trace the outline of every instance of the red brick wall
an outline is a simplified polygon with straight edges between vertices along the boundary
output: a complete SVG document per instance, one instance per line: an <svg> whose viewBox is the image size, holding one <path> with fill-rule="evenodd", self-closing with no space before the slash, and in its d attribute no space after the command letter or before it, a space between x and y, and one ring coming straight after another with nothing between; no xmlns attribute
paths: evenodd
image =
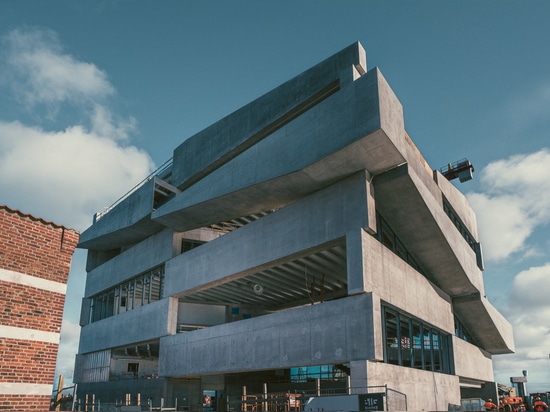
<svg viewBox="0 0 550 412"><path fill-rule="evenodd" d="M0 338L0 356L2 360L0 363L0 382L10 382L40 384L53 384L58 345L51 343L16 339Z"/></svg>
<svg viewBox="0 0 550 412"><path fill-rule="evenodd" d="M66 284L68 278L71 259L78 241L79 233L72 229L68 229L50 222L10 209L5 206L0 206L0 268L14 271Z"/></svg>
<svg viewBox="0 0 550 412"><path fill-rule="evenodd" d="M26 395L0 395L0 410L5 410L11 412L22 412L33 411L40 412L49 410L50 396ZM48 409L44 409L44 405L48 405Z"/></svg>
<svg viewBox="0 0 550 412"><path fill-rule="evenodd" d="M67 283L71 261L79 236L78 232L4 206L0 205L0 268L10 271L63 284ZM0 336L0 410L19 411L48 411L50 404L50 396L23 394L8 394L1 391L3 383L53 385L58 345L54 343ZM61 328L63 310L65 298L64 294L10 281L0 280L0 325L29 332L36 331L59 333Z"/></svg>
<svg viewBox="0 0 550 412"><path fill-rule="evenodd" d="M0 311L0 323L1 325L53 332L59 332L61 327L65 296L64 294L52 292L10 282L6 282L0 281L0 301L2 304Z"/></svg>

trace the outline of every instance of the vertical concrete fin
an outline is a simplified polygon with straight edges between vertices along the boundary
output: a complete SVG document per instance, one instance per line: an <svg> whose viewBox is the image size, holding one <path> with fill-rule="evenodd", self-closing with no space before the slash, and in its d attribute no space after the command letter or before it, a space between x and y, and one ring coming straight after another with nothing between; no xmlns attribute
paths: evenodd
<svg viewBox="0 0 550 412"><path fill-rule="evenodd" d="M403 106L379 69L375 68L376 69L370 70L375 72L377 78L378 88L378 94L380 109L380 121L382 129L398 149L400 153L405 153L407 143L405 139L405 132Z"/></svg>

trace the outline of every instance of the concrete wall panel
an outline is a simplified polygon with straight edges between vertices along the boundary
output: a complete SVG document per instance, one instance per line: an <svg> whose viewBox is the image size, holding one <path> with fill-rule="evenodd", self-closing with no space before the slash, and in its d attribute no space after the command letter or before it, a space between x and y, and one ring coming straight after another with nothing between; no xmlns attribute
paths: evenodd
<svg viewBox="0 0 550 412"><path fill-rule="evenodd" d="M350 228L367 224L365 173L359 173L342 181L230 233L174 258L166 263L165 288L166 295L178 294L209 283L218 282L229 276L266 265L277 260L343 237Z"/></svg>
<svg viewBox="0 0 550 412"><path fill-rule="evenodd" d="M438 288L399 257L371 236L363 232L363 245L364 261L368 263L365 269L365 291L373 291L381 300L390 304L405 312L439 328L447 333L454 334L454 320L450 305L450 298ZM377 259L368 259L375 256Z"/></svg>
<svg viewBox="0 0 550 412"><path fill-rule="evenodd" d="M85 297L89 297L95 294L112 287L134 276L136 276L163 263L173 257L173 243L174 233L170 228L165 230L148 238L98 267L88 273L85 292Z"/></svg>
<svg viewBox="0 0 550 412"><path fill-rule="evenodd" d="M372 309L372 300L368 294L361 295L304 307L278 313L165 337L161 339L161 349L159 365L159 374L163 376L181 376L199 373L223 373L347 362L348 360L371 358L375 350L367 344L372 340L368 314ZM362 343L355 345L351 342Z"/></svg>
<svg viewBox="0 0 550 412"><path fill-rule="evenodd" d="M428 277L448 293L454 295L469 293L483 293L483 280L477 262L475 253L441 207L441 194L435 199L433 192L437 187L432 180L426 180L426 172L419 175L407 165L403 165L375 178L375 191L377 198L377 208L400 240L413 255Z"/></svg>
<svg viewBox="0 0 550 412"><path fill-rule="evenodd" d="M81 329L79 350L79 354L81 354L128 345L155 339L175 332L175 326L173 317L167 315L171 312L177 312L177 308L172 307L177 304L177 300L168 298L132 310L125 313L86 325Z"/></svg>
<svg viewBox="0 0 550 412"><path fill-rule="evenodd" d="M410 368L405 368L389 364L374 362L367 362L367 371L368 375L367 380L369 386L382 386L387 384L389 388L403 393L407 395L407 410L414 411L437 411L456 410L460 405L460 388L458 376L449 375Z"/></svg>
<svg viewBox="0 0 550 412"><path fill-rule="evenodd" d="M118 245L126 245L135 243L135 239L142 239L161 230L162 226L150 220L150 215L153 209L154 192L156 179L151 179L143 184L139 189L135 191L104 215L85 231L81 235L79 243L79 247L94 249L110 249Z"/></svg>
<svg viewBox="0 0 550 412"><path fill-rule="evenodd" d="M455 336L453 336L452 346L453 346L455 370L455 374L461 377L479 380L484 380L490 382L494 380L493 368L491 355L476 346L469 343Z"/></svg>
<svg viewBox="0 0 550 412"><path fill-rule="evenodd" d="M453 208L460 218L470 233L476 241L479 241L477 229L477 220L474 212L466 197L449 181L439 172L437 170L434 174L434 178L442 193L449 203Z"/></svg>

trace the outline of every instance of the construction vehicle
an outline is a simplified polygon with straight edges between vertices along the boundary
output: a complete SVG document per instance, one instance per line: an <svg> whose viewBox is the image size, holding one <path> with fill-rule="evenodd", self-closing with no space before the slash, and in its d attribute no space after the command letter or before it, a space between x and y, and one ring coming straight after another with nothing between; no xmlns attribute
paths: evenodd
<svg viewBox="0 0 550 412"><path fill-rule="evenodd" d="M526 407L523 398L518 396L510 396L508 397L502 397L499 401L499 411L506 411L505 407L504 409L505 402L507 403L511 406L511 410L514 412L519 412L526 411Z"/></svg>

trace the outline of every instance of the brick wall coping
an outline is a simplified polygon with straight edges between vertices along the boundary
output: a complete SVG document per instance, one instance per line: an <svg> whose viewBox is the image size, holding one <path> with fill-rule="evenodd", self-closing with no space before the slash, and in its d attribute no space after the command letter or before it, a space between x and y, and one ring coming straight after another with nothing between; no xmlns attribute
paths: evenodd
<svg viewBox="0 0 550 412"><path fill-rule="evenodd" d="M5 205L0 205L0 209L3 209L10 213L16 214L22 217L28 218L34 221L36 221L40 222L45 225L49 225L55 228L61 228L69 230L73 230L77 232L76 230L71 228L67 228L66 226L60 225L50 221L45 220L45 219L33 216L34 215L24 213L17 209L13 209Z"/></svg>

